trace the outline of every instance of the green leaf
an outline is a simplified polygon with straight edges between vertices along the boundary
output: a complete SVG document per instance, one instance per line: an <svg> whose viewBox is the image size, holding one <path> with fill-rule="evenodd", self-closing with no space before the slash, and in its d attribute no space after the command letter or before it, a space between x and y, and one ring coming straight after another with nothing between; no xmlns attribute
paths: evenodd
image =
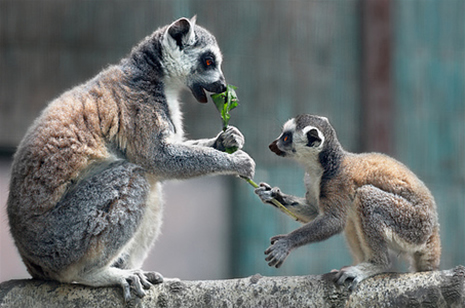
<svg viewBox="0 0 465 308"><path fill-rule="evenodd" d="M231 154L237 151L238 149L238 147L229 147L231 148L226 148L225 151L226 153Z"/></svg>
<svg viewBox="0 0 465 308"><path fill-rule="evenodd" d="M236 87L232 85L227 85L227 88L225 92L214 94L211 95L213 101L221 116L223 124L223 130L227 130L226 129L229 123L231 117L229 112L238 106L238 100L237 95L235 91Z"/></svg>

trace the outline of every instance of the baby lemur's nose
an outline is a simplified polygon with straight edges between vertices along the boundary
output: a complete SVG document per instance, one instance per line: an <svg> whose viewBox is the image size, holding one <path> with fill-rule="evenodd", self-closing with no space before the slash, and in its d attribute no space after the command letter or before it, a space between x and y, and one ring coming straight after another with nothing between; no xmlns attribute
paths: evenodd
<svg viewBox="0 0 465 308"><path fill-rule="evenodd" d="M285 156L285 152L281 151L278 147L277 144L277 140L274 141L269 145L269 149L277 155L280 156Z"/></svg>

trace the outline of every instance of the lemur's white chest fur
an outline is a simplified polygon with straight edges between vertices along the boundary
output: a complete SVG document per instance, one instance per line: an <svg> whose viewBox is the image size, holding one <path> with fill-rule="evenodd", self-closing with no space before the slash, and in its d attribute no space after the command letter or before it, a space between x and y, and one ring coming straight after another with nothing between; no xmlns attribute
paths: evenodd
<svg viewBox="0 0 465 308"><path fill-rule="evenodd" d="M319 204L320 187L321 181L321 177L323 173L323 169L321 167L321 170L307 171L304 176L304 181L307 192L306 197L308 202L312 204L313 205L318 206Z"/></svg>
<svg viewBox="0 0 465 308"><path fill-rule="evenodd" d="M306 171L304 177L304 181L307 191L306 197L309 202L317 207L319 205L320 189L321 180L324 170L319 161L318 153L313 153L304 160L299 160L300 163L303 164Z"/></svg>
<svg viewBox="0 0 465 308"><path fill-rule="evenodd" d="M180 105L179 99L179 95L181 88L180 86L166 84L165 94L168 106L170 113L171 120L175 128L175 132L169 137L169 142L173 143L177 143L182 142L184 137L184 133L182 121L183 121Z"/></svg>

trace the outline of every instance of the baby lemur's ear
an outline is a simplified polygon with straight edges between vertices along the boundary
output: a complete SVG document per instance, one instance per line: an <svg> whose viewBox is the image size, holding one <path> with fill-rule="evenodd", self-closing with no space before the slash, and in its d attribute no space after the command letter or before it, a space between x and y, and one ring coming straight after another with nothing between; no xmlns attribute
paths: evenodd
<svg viewBox="0 0 465 308"><path fill-rule="evenodd" d="M318 147L322 143L322 139L321 139L318 131L316 128L312 128L306 133L308 142L307 141L307 146L310 147Z"/></svg>
<svg viewBox="0 0 465 308"><path fill-rule="evenodd" d="M194 28L196 20L196 15L190 20L186 18L181 18L172 23L168 28L164 35L165 41L171 49L175 49L179 48L179 50L183 50L187 46L193 44L195 39Z"/></svg>

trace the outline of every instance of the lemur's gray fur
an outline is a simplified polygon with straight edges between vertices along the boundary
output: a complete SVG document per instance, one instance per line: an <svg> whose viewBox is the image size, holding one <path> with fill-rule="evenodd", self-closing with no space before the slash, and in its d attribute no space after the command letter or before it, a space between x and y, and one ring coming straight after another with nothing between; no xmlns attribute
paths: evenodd
<svg viewBox="0 0 465 308"><path fill-rule="evenodd" d="M310 115L301 115L285 123L282 134L270 144L270 149L277 155L291 158L303 165L306 171L305 180L307 191L305 199L283 194L280 190L263 183L255 191L264 203L269 203L272 198L278 199L286 208L295 213L304 226L286 235L279 235L271 238L271 245L265 252L270 266L280 267L292 250L303 245L324 240L343 231L354 256L355 266L344 267L336 274L336 281L340 284L350 280L352 289L363 279L384 271L389 267L388 249L404 254L411 259L413 269L417 271L438 270L441 252L438 220L434 198L426 186L404 165L385 155L376 153L354 154L344 150L337 139L335 131L326 118Z"/></svg>
<svg viewBox="0 0 465 308"><path fill-rule="evenodd" d="M162 281L162 275L139 270L159 233L162 217L161 182L170 179L184 179L211 174L230 174L253 177L255 162L244 152L239 150L233 154L226 154L216 149L235 146L241 149L245 141L242 135L234 126L209 140L185 141L178 98L179 92L187 86L199 102L207 102L206 91L218 93L226 90L225 80L221 69L222 55L214 37L205 29L195 25L195 19L181 18L170 25L159 29L145 39L118 64L109 67L89 81L70 90L51 102L33 124L20 144L14 157L7 208L11 232L23 260L33 277L94 286L121 285L126 301L131 298L130 287L134 288L138 296L145 295L144 289Z"/></svg>

